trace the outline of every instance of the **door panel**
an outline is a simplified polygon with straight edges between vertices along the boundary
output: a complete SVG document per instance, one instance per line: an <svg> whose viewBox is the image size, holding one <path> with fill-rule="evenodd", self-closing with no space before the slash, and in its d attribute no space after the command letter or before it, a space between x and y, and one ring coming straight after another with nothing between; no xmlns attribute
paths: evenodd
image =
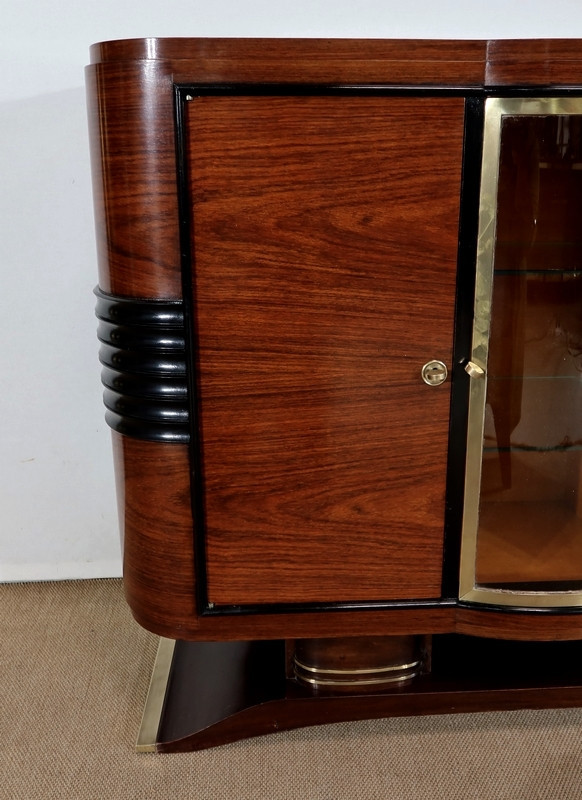
<svg viewBox="0 0 582 800"><path fill-rule="evenodd" d="M296 96L248 97L222 95L198 97L187 103L186 122L188 176L192 213L193 300L201 461L200 489L204 508L208 598L214 605L435 598L440 595L450 383L428 387L421 378L422 365L433 358L451 364L464 106L463 98Z"/></svg>

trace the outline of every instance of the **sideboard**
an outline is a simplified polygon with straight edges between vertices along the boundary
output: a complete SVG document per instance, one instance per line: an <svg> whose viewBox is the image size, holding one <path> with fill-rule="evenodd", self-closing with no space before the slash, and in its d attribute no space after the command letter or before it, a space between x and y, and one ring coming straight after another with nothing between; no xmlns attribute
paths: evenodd
<svg viewBox="0 0 582 800"><path fill-rule="evenodd" d="M582 42L574 40L494 41L152 39L105 42L92 47L87 80L99 270L97 313L107 422L112 427L127 600L138 623L162 637L138 749L189 750L301 725L390 715L582 704L582 384Z"/></svg>

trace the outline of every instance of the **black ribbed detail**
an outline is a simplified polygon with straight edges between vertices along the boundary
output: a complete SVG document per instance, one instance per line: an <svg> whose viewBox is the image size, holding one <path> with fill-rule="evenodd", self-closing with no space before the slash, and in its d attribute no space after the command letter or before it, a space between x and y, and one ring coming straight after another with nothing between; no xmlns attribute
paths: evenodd
<svg viewBox="0 0 582 800"><path fill-rule="evenodd" d="M98 326L98 337L101 343L99 357L103 366L102 377L107 423L116 431L135 438L148 440L186 443L190 441L188 394L183 305L181 301L174 302L125 298L113 296L96 289Z"/></svg>

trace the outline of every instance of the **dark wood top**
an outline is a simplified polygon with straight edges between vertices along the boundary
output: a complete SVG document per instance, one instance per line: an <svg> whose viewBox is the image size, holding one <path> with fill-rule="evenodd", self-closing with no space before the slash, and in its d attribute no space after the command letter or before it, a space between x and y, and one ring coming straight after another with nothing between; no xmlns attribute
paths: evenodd
<svg viewBox="0 0 582 800"><path fill-rule="evenodd" d="M146 38L103 42L91 46L91 65L150 60L165 63L175 77L204 82L228 81L297 82L364 82L397 85L413 84L467 87L515 85L582 85L582 39L424 40L241 38Z"/></svg>
<svg viewBox="0 0 582 800"><path fill-rule="evenodd" d="M267 39L181 38L114 41L95 45L91 49L92 64L144 60L163 61L174 74L187 80L205 82L227 81L321 83L388 83L394 85L417 84L453 86L476 86L482 82L485 65L486 43L473 41L304 39Z"/></svg>
<svg viewBox="0 0 582 800"><path fill-rule="evenodd" d="M484 63L487 43L483 41L467 40L426 40L334 39L311 38L300 39L278 38L145 38L107 41L91 46L91 63L111 61L142 59L189 60L196 58L253 58L257 60L276 58L283 60L287 57L298 59L339 57L346 60L415 61L448 62L447 61Z"/></svg>

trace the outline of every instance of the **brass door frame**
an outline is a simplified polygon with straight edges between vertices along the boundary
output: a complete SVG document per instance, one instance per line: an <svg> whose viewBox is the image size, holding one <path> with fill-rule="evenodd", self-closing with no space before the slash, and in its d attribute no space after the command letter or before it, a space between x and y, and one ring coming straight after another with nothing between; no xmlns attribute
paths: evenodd
<svg viewBox="0 0 582 800"><path fill-rule="evenodd" d="M488 362L497 215L497 202L502 120L504 116L519 116L582 115L582 97L553 97L529 98L487 98L485 106L484 133L482 159L473 328L471 354L466 370L471 376L469 395L467 445L460 567L459 599L464 602L525 608L573 607L582 605L582 591L540 591L490 588L476 584L475 573L477 549L485 408L487 389L487 366Z"/></svg>

